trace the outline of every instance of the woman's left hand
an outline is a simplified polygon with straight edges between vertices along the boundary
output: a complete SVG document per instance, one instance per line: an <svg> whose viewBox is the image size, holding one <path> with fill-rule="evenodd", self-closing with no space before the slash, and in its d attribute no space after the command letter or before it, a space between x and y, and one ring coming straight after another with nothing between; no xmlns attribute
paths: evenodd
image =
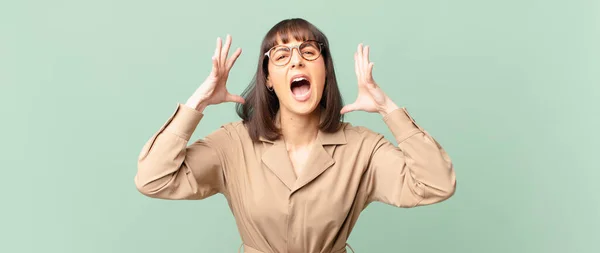
<svg viewBox="0 0 600 253"><path fill-rule="evenodd" d="M398 108L381 89L374 80L372 75L373 63L369 61L369 46L363 47L362 43L360 43L354 55L355 63L355 71L358 81L358 95L354 103L344 106L341 111L342 114L354 111L378 112L383 115L384 115Z"/></svg>

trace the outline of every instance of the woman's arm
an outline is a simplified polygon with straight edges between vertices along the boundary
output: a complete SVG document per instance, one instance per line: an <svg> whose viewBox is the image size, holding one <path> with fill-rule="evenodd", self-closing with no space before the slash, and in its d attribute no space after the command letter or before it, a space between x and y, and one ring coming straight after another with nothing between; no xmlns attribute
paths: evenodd
<svg viewBox="0 0 600 253"><path fill-rule="evenodd" d="M379 134L376 133L373 151L371 155L366 174L368 197L367 202L374 201L379 201L400 207L411 207L439 202L450 197L454 194L456 182L454 170L450 158L441 146L425 131L417 124L404 108L399 108L382 90L374 80L372 75L373 63L369 61L369 47L359 44L355 56L355 71L358 81L358 95L355 101L351 104L344 106L340 113L347 113L353 111L377 112L383 115L385 122L393 134L398 144L397 148Z"/></svg>
<svg viewBox="0 0 600 253"><path fill-rule="evenodd" d="M376 143L371 156L366 175L368 196L368 202L377 201L399 207L412 207L440 202L449 198L454 194L456 185L456 178L451 159L438 142L417 124L404 108L392 110L384 116L384 120L399 146L393 145L381 135L377 134Z"/></svg>
<svg viewBox="0 0 600 253"><path fill-rule="evenodd" d="M145 144L138 158L138 171L134 181L138 190L144 194L151 197L169 199L201 199L226 190L224 184L224 170L228 160L226 156L227 151L233 147L230 137L225 128L220 128L206 137L187 146L189 139L203 116L203 111L207 106L227 102L245 103L244 99L240 96L229 93L226 87L228 75L236 60L241 53L241 49L237 49L231 57L227 58L232 39L228 34L224 47L221 38L217 38L215 51L212 60L213 66L210 74L187 101L185 105L179 104L175 112L159 130Z"/></svg>
<svg viewBox="0 0 600 253"><path fill-rule="evenodd" d="M185 105L179 104L175 112L159 130L145 144L138 158L138 169L135 179L135 184L138 190L144 195L155 198L168 199L202 199L225 191L223 172L226 158L225 152L230 142L227 133L223 127L202 139L196 141L188 146L188 142L197 125L203 117L202 113Z"/></svg>

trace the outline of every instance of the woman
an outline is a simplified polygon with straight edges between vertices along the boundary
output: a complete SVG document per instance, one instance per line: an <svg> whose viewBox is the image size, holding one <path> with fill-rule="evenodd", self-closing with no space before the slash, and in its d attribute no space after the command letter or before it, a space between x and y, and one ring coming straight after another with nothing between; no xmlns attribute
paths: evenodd
<svg viewBox="0 0 600 253"><path fill-rule="evenodd" d="M245 252L334 253L346 252L346 241L361 212L370 202L379 201L397 207L413 207L441 202L453 195L455 188L455 175L451 161L441 146L411 118L404 108L399 108L378 86L371 75L373 63L369 62L369 48L359 45L355 57L355 70L358 80L358 97L354 103L343 106L334 71L328 41L323 33L307 21L300 19L289 19L276 24L266 35L262 44L256 75L243 96L233 95L226 90L226 82L230 70L241 53L239 48L227 59L232 38L228 35L225 44L218 37L211 73L185 104L179 104L173 114L145 145L140 155L135 183L140 192L149 197L167 199L203 199L218 193L225 195L236 221ZM241 121L226 124L204 138L187 145L192 134L204 115L203 110L208 106L224 102L236 102ZM381 135L366 128L341 122L342 115L352 111L364 111L380 114L398 143L397 148Z"/></svg>

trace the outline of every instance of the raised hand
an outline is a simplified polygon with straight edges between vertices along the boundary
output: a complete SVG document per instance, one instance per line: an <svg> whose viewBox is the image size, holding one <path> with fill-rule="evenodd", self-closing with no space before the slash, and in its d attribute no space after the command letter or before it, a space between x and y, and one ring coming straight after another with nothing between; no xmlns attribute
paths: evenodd
<svg viewBox="0 0 600 253"><path fill-rule="evenodd" d="M341 111L342 114L354 111L379 112L383 115L397 108L397 107L381 89L374 80L372 75L373 63L369 61L369 46L365 46L365 48L362 43L358 45L357 51L354 55L355 63L355 71L358 83L358 94L354 103L344 106Z"/></svg>
<svg viewBox="0 0 600 253"><path fill-rule="evenodd" d="M240 96L229 93L226 87L226 83L231 69L241 53L241 48L238 48L229 59L227 58L231 44L232 39L230 35L227 35L225 44L223 48L221 37L217 38L216 46L212 61L213 64L211 73L209 75L188 100L186 105L195 109L201 111L208 105L217 104L225 102L230 102L245 103L244 99Z"/></svg>

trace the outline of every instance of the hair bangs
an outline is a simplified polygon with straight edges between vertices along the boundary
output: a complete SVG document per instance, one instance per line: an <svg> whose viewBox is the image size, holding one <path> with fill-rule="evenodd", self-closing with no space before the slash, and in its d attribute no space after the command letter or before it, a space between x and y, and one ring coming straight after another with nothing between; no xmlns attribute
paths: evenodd
<svg viewBox="0 0 600 253"><path fill-rule="evenodd" d="M286 44L294 40L298 41L315 40L321 42L325 41L320 32L313 26L309 23L304 20L298 19L294 20L290 20L287 22L282 22L276 25L269 31L265 37L265 48L263 48L264 52L268 51L271 48L279 44Z"/></svg>

